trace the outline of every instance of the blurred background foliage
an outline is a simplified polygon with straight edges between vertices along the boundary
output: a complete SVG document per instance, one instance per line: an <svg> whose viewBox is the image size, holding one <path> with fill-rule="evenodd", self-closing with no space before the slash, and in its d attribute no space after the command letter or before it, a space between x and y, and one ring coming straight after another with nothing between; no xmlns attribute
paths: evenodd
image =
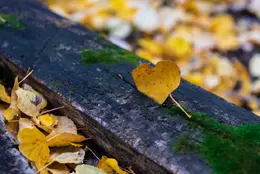
<svg viewBox="0 0 260 174"><path fill-rule="evenodd" d="M171 60L177 63L181 69L182 77L187 80L235 104L250 110L260 116L260 46L260 26L259 22L260 16L260 0L153 0L49 0L45 2L52 11L75 22L78 22L99 33L115 44L121 47L134 52L154 64L161 60Z"/></svg>

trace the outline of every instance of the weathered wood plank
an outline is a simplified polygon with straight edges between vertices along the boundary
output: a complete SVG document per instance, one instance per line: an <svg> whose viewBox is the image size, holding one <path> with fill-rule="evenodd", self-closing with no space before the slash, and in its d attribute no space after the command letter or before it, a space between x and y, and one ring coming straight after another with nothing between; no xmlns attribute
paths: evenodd
<svg viewBox="0 0 260 174"><path fill-rule="evenodd" d="M95 50L105 48L104 40L94 33L78 25L63 26L68 22L62 22L62 18L52 13L32 0L0 0L0 13L8 13L20 18L25 27L23 31L7 28L0 28L0 54L2 65L23 76L28 68L34 69L34 73L27 81L31 85L45 95L54 106L65 105L66 109L62 112L70 117L80 126L89 128L84 133L92 138L104 151L118 159L123 164L131 167L138 173L210 173L209 167L199 154L173 154L171 145L182 132L188 130L188 121L180 116L171 117L158 105L132 87L133 83L130 73L135 67L127 63L108 65L98 65L84 66L81 61L81 49ZM260 123L260 119L250 112L235 106L208 92L183 80L181 85L173 94L176 99L190 110L204 112L212 115L219 121L230 124L239 124L247 122L254 123ZM120 80L117 74L122 75L127 81Z"/></svg>

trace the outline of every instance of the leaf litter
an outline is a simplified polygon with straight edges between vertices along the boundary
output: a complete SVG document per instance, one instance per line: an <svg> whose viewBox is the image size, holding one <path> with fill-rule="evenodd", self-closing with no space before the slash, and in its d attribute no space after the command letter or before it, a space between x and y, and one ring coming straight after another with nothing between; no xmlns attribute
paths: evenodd
<svg viewBox="0 0 260 174"><path fill-rule="evenodd" d="M0 100L2 103L0 104L1 118L5 120L6 126L8 131L19 143L19 151L31 162L32 166L36 166L37 173L44 174L67 174L71 173L82 174L88 173L89 174L134 174L133 170L125 170L119 167L118 163L115 159L104 156L100 160L96 154L93 154L100 163L96 166L84 164L87 150L94 153L89 147L84 148L85 144L84 143L88 138L78 133L77 127L71 119L66 116L57 116L51 113L53 111L64 107L55 108L50 110L46 110L47 101L43 95L33 89L32 87L25 83L21 84L31 73L29 73L24 79L19 82L18 77L15 77L13 86L10 96L8 93L5 86L0 84Z"/></svg>

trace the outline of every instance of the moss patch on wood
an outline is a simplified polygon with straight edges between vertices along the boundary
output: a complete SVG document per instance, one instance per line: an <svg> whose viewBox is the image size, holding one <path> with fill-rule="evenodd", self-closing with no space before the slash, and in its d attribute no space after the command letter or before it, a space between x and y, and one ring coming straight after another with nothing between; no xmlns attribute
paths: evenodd
<svg viewBox="0 0 260 174"><path fill-rule="evenodd" d="M189 120L202 130L203 141L194 143L191 138L184 133L180 137L178 143L174 145L175 151L182 152L186 149L190 150L192 152L196 152L201 154L205 159L209 165L212 169L213 173L220 174L243 174L260 173L260 124L246 124L238 126L227 125L218 123L215 119L204 113L193 112L189 114L191 114L193 117ZM172 115L180 114L186 117L178 108L174 107L169 108L169 113Z"/></svg>
<svg viewBox="0 0 260 174"><path fill-rule="evenodd" d="M141 58L134 54L134 53L121 49L106 49L102 50L98 50L94 51L90 50L84 50L82 53L82 60L85 65L98 64L112 64L121 63L125 62L130 63L136 66L138 66L141 59Z"/></svg>
<svg viewBox="0 0 260 174"><path fill-rule="evenodd" d="M4 20L0 20L0 27L8 27L17 29L21 30L24 30L24 26L21 24L17 18L11 15L5 14L0 14L0 17Z"/></svg>

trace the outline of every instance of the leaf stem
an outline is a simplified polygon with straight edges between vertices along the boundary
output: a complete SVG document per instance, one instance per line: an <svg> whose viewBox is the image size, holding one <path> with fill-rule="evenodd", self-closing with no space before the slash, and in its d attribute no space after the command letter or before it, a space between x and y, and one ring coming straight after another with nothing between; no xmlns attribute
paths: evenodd
<svg viewBox="0 0 260 174"><path fill-rule="evenodd" d="M173 98L172 94L169 95L169 96L172 102L176 104L186 115L189 119L192 117L191 115L187 113L179 103Z"/></svg>

